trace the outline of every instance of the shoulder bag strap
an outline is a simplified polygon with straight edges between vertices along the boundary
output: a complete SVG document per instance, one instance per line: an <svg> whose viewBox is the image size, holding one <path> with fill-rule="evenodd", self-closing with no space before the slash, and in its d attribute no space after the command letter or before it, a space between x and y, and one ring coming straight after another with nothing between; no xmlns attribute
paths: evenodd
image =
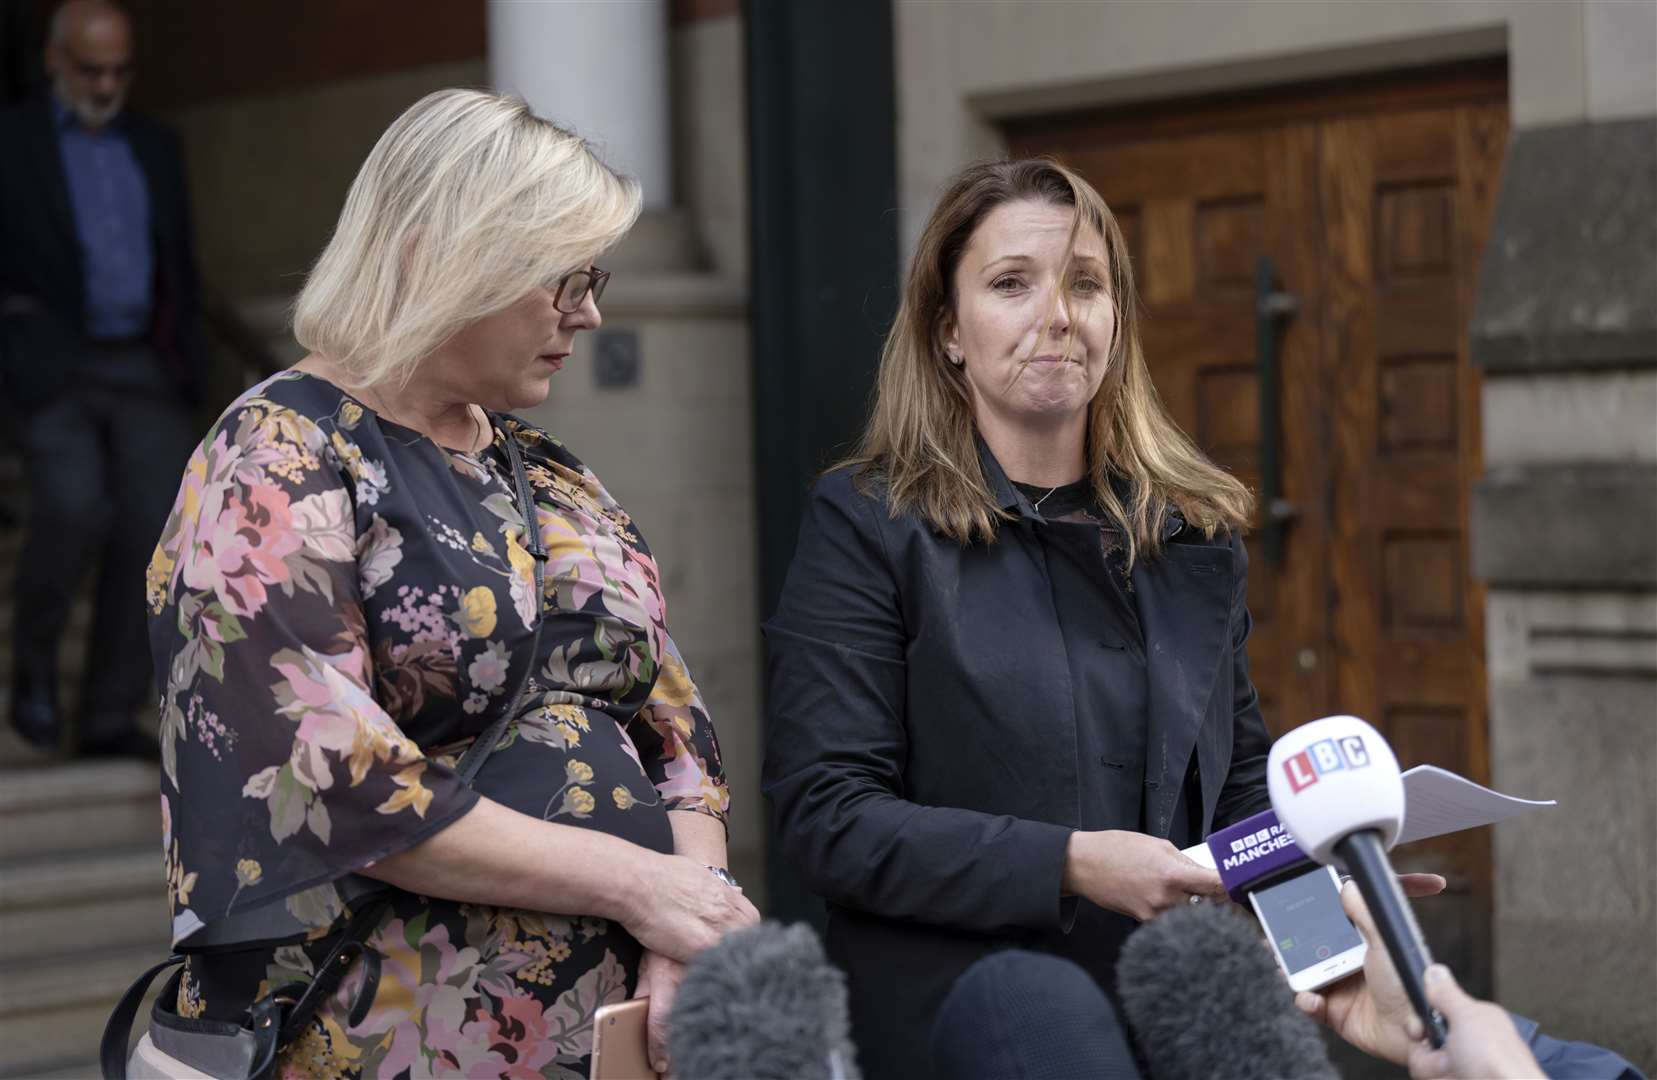
<svg viewBox="0 0 1657 1080"><path fill-rule="evenodd" d="M181 954L174 954L167 959L154 965L138 977L124 993L107 1021L100 1043L100 1064L104 1077L124 1080L133 1020L142 1001L154 979L167 969L183 963L186 958Z"/></svg>
<svg viewBox="0 0 1657 1080"><path fill-rule="evenodd" d="M545 564L548 554L541 538L534 501L515 434L507 430L492 413L490 417L496 429L501 431L502 441L511 470L518 510L524 523L523 540L533 559L534 585L534 629L531 649L519 674L516 687L507 707L473 743L457 763L457 773L466 784L470 784L498 743L509 723L517 717L533 670L537 664L544 619L542 613Z"/></svg>

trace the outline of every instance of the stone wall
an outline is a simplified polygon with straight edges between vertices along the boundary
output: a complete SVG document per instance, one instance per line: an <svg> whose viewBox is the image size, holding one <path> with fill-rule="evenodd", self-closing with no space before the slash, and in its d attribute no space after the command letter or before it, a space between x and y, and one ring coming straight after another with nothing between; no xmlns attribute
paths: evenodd
<svg viewBox="0 0 1657 1080"><path fill-rule="evenodd" d="M1484 371L1485 475L1475 490L1472 519L1476 573L1487 582L1492 775L1499 789L1559 798L1558 810L1496 829L1496 988L1504 1006L1545 1018L1556 1033L1612 1046L1649 1070L1657 1061L1657 785L1657 544L1657 287L1657 116L1521 129L1512 138L1471 332L1471 354Z"/></svg>

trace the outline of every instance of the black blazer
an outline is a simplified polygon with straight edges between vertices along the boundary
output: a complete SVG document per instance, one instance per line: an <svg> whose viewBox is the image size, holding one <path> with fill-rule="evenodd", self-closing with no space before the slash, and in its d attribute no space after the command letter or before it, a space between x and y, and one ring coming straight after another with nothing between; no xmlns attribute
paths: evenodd
<svg viewBox="0 0 1657 1080"><path fill-rule="evenodd" d="M50 399L68 384L84 354L84 266L49 97L0 110L0 376L18 405L27 408ZM115 122L123 127L148 186L156 274L155 309L149 337L183 393L197 400L204 384L207 360L196 329L197 279L187 185L179 140L170 130L143 117L124 112Z"/></svg>
<svg viewBox="0 0 1657 1080"><path fill-rule="evenodd" d="M859 1057L869 1078L925 1075L925 1032L956 974L985 953L1007 946L1040 947L1075 958L1105 983L1130 920L1082 901L1060 899L1064 850L1080 818L1076 727L1067 661L1036 529L1044 524L981 443L981 460L999 504L1016 515L992 545L958 546L912 513L892 519L877 483L864 492L845 469L825 475L814 487L777 613L765 626L769 685L764 791L774 802L779 847L812 889L829 901L828 952L848 972ZM1204 833L1269 807L1264 771L1269 744L1247 666L1246 553L1236 536L1210 539L1176 521L1162 552L1136 566L1133 582L1147 651L1148 728L1145 805L1152 833L1169 837L1181 784L1196 769Z"/></svg>

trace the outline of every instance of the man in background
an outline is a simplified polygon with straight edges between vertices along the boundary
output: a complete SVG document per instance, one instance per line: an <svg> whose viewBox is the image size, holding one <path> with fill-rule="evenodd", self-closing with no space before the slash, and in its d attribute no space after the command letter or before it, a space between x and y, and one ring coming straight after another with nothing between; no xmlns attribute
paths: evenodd
<svg viewBox="0 0 1657 1080"><path fill-rule="evenodd" d="M185 176L178 140L170 131L123 108L135 64L131 22L123 10L103 0L69 0L54 13L44 53L50 93L0 112L0 369L30 492L27 530L12 591L13 647L11 723L28 742L48 750L73 744L82 754L156 756L156 743L135 728L136 715L149 696L151 666L145 624L144 571L196 436L192 407L205 377L205 358L195 333L196 280ZM59 651L77 587L95 563L98 569L92 637L87 647L77 734L66 729L56 691Z"/></svg>

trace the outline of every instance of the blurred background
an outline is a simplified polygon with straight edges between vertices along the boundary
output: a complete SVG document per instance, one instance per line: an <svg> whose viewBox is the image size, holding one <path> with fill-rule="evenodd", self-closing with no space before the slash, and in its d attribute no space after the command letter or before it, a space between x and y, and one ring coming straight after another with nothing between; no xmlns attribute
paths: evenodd
<svg viewBox="0 0 1657 1080"><path fill-rule="evenodd" d="M1657 1070L1657 349L1657 4L1650 0L1441 0L1437 2L848 0L833 5L772 0L130 0L138 47L131 103L180 132L188 168L215 385L202 427L248 383L297 359L285 314L361 160L389 120L430 89L475 84L523 94L540 113L574 126L644 184L646 217L614 256L602 330L584 341L536 418L573 447L635 516L661 562L672 627L718 725L734 792L732 867L764 911L809 919L814 904L769 856L757 771L764 738L759 624L779 591L808 483L857 433L906 256L942 183L969 159L1052 153L1089 177L1122 220L1147 313L1146 352L1162 395L1184 428L1261 494L1250 585L1254 674L1273 733L1334 711L1360 714L1388 735L1404 764L1435 763L1517 796L1559 799L1556 811L1399 850L1399 868L1446 874L1449 895L1417 905L1430 944L1471 989L1541 1021L1548 1034L1599 1042ZM0 744L0 1076L87 1075L102 1020L129 979L167 948L154 770L142 763L47 760L5 729ZM0 104L41 93L47 0L0 0ZM0 447L0 579L10 582L28 498L16 453ZM68 704L90 663L81 601L60 672Z"/></svg>

